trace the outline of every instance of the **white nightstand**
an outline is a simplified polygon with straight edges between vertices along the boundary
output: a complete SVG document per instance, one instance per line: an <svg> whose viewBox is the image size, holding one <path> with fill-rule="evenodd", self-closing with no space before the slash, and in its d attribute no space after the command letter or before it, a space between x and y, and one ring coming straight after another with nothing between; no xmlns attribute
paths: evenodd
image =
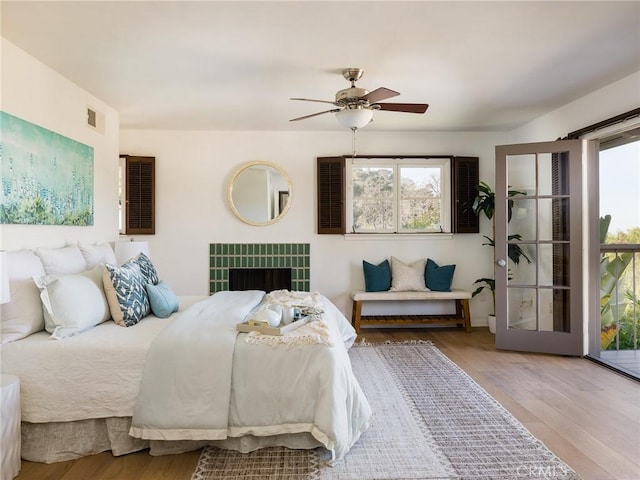
<svg viewBox="0 0 640 480"><path fill-rule="evenodd" d="M19 474L21 466L21 431L20 426L21 420L20 397L20 385L19 378L12 375L0 374L0 448L1 464L0 477L4 480L12 479Z"/></svg>

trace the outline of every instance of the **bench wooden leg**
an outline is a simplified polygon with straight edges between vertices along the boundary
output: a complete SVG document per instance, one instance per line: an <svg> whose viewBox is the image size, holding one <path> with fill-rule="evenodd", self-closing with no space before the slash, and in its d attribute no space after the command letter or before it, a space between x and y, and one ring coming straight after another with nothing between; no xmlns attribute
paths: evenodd
<svg viewBox="0 0 640 480"><path fill-rule="evenodd" d="M362 309L362 301L358 301L354 300L352 310L352 317L351 322L357 334L361 333L360 332L361 313Z"/></svg>
<svg viewBox="0 0 640 480"><path fill-rule="evenodd" d="M462 302L462 306L464 317L464 319L465 329L467 333L471 332L471 325L469 309L469 300L467 299L462 299L461 302Z"/></svg>

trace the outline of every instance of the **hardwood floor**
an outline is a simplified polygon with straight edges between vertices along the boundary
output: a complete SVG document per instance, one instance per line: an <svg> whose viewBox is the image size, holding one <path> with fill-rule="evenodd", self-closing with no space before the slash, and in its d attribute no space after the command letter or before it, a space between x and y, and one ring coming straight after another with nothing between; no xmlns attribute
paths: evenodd
<svg viewBox="0 0 640 480"><path fill-rule="evenodd" d="M485 328L474 328L472 334L453 328L433 329L364 329L360 337L369 342L398 341L417 339L430 340L508 410L551 450L573 468L585 480L636 480L640 478L640 384L585 359L560 357L546 355L496 351L494 347L494 336ZM73 461L47 465L23 461L18 480L184 480L189 480L197 462L200 452L152 458L146 451L115 458L109 452Z"/></svg>

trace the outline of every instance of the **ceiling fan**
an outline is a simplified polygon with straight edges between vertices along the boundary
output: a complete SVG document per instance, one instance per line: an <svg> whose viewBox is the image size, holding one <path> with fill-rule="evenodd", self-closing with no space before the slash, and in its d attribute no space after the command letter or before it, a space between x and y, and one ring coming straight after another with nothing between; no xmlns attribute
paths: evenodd
<svg viewBox="0 0 640 480"><path fill-rule="evenodd" d="M370 92L365 89L356 86L355 82L362 77L364 70L359 68L348 68L341 71L344 78L351 82L351 87L337 92L334 101L319 100L303 98L291 98L291 100L307 101L332 104L336 107L328 110L292 119L289 121L297 121L329 113L335 113L340 124L354 130L366 126L372 119L374 110L382 110L423 114L427 109L429 104L407 103L384 103L380 101L400 95L400 93L384 87L378 88Z"/></svg>

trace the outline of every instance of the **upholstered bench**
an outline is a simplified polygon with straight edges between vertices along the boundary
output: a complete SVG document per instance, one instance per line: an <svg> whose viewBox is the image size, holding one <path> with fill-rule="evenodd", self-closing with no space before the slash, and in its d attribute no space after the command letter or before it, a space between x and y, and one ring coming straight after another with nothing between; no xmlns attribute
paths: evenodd
<svg viewBox="0 0 640 480"><path fill-rule="evenodd" d="M416 324L456 324L460 326L464 325L466 332L471 332L471 327L469 309L469 300L472 296L470 292L462 290L452 290L450 291L405 291L401 292L391 291L372 292L356 291L352 292L351 296L353 300L352 317L351 322L357 333L360 333L360 326L365 325ZM441 301L448 300L455 301L456 314L421 314L399 315L362 315L362 307L364 302L407 301Z"/></svg>

